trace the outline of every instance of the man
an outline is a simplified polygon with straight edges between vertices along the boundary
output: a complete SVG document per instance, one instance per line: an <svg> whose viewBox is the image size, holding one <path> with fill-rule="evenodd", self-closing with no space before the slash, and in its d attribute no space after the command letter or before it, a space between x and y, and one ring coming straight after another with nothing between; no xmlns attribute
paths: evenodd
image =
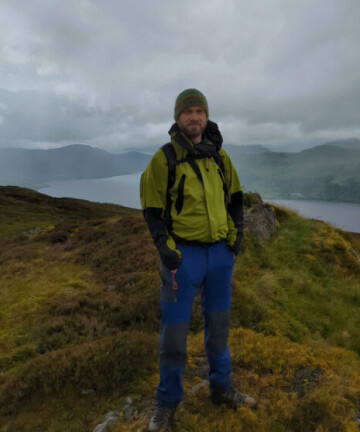
<svg viewBox="0 0 360 432"><path fill-rule="evenodd" d="M242 193L238 177L228 156L222 148L222 137L216 124L210 121L207 100L201 92L195 89L188 89L179 94L175 102L174 117L176 122L170 129L171 142L158 151L153 157L142 176L140 188L141 202L147 224L160 256L160 273L162 281L160 298L162 317L159 349L160 379L157 389L157 405L148 427L149 432L165 429L182 397L181 377L186 363L186 341L193 302L196 292L200 289L204 327L206 352L209 364L210 398L215 403L223 403L235 409L240 405L255 406L255 400L233 388L231 380L231 358L227 345L231 291L231 278L235 256L239 253L243 230Z"/></svg>

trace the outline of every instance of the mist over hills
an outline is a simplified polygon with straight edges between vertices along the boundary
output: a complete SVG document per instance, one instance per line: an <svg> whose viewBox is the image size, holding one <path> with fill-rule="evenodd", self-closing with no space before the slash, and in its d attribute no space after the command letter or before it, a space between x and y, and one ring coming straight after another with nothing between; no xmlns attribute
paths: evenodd
<svg viewBox="0 0 360 432"><path fill-rule="evenodd" d="M360 203L360 139L353 139L333 141L294 153L282 152L274 152L262 146L256 146L253 152L247 151L247 145L243 151L242 147L230 146L225 147L231 157L239 175L244 190L259 192L265 199L301 199Z"/></svg>
<svg viewBox="0 0 360 432"><path fill-rule="evenodd" d="M325 143L331 145L344 148L348 148L358 150L360 150L360 139L353 138L349 138L351 139L338 140Z"/></svg>
<svg viewBox="0 0 360 432"><path fill-rule="evenodd" d="M267 199L303 199L360 203L360 140L352 139L330 142L295 153L281 152L274 152L261 145L247 145L243 146L229 145L224 146L238 172L243 188L248 191L256 191ZM22 186L37 189L49 182L73 179L93 179L106 178L143 171L151 157L151 153L137 150L121 154L114 154L87 145L75 144L60 148L47 150L0 149L0 184Z"/></svg>
<svg viewBox="0 0 360 432"><path fill-rule="evenodd" d="M355 140L351 143L328 143L295 153L275 152L263 152L252 155L242 154L232 154L232 159L238 173L243 186L246 190L257 191L265 198L302 199L345 202L360 202L360 140Z"/></svg>

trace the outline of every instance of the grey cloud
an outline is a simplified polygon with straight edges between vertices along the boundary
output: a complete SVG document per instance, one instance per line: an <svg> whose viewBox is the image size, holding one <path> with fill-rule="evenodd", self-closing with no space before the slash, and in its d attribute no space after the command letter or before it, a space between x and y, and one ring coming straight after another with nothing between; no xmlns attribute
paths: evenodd
<svg viewBox="0 0 360 432"><path fill-rule="evenodd" d="M0 61L1 82L0 103L7 105L7 110L0 110L3 120L0 126L0 147L10 139L14 146L26 138L35 143L48 142L54 145L67 141L96 142L98 146L119 147L159 143L167 139L167 126L171 124L174 99L183 88L198 87L208 96L211 117L220 123L229 139L249 143L264 141L272 142L289 140L295 144L322 136L350 135L358 130L360 60L358 54L360 31L357 21L360 11L359 0L305 0L301 2L230 0L208 0L173 2L167 0L122 2L111 0L51 1L3 1ZM5 19L11 15L11 28Z"/></svg>
<svg viewBox="0 0 360 432"><path fill-rule="evenodd" d="M0 140L6 147L9 143L19 140L33 141L34 143L44 141L51 142L75 140L89 140L101 130L111 133L117 129L119 121L113 116L108 116L101 111L87 110L77 101L72 101L67 98L53 95L47 95L35 94L29 91L8 92L0 89L0 98L3 102L2 116L3 118L3 124L0 130Z"/></svg>

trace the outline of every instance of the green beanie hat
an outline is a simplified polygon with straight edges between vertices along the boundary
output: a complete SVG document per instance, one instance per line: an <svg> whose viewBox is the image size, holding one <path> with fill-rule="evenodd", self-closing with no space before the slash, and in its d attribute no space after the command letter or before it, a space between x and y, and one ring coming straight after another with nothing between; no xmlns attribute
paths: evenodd
<svg viewBox="0 0 360 432"><path fill-rule="evenodd" d="M208 103L204 95L199 91L195 89L187 89L180 93L177 98L175 104L174 113L174 117L175 121L177 121L182 111L187 108L193 106L198 106L202 107L205 111L208 119L209 115Z"/></svg>

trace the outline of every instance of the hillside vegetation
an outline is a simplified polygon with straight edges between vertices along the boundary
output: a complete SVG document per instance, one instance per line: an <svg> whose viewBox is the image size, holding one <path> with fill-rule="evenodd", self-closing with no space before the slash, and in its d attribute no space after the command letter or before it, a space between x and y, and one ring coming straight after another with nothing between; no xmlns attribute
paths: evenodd
<svg viewBox="0 0 360 432"><path fill-rule="evenodd" d="M33 191L14 187L0 187L0 432L70 431L92 431L108 411L117 410L122 413L127 395L133 399L137 414L128 422L121 416L112 431L142 431L151 407L158 378L157 351L160 313L158 299L159 287L158 258L140 211L112 205L97 204L79 200L51 198ZM304 219L286 209L274 208L278 226L270 241L263 247L246 231L242 253L236 260L233 282L233 297L229 346L233 357L233 376L235 384L259 400L256 412L243 408L235 412L211 405L204 381L206 374L200 307L197 298L188 341L189 357L184 381L185 397L176 416L171 431L322 432L357 431L360 418L360 239L354 235L340 231L318 221ZM251 206L251 195L245 201Z"/></svg>

